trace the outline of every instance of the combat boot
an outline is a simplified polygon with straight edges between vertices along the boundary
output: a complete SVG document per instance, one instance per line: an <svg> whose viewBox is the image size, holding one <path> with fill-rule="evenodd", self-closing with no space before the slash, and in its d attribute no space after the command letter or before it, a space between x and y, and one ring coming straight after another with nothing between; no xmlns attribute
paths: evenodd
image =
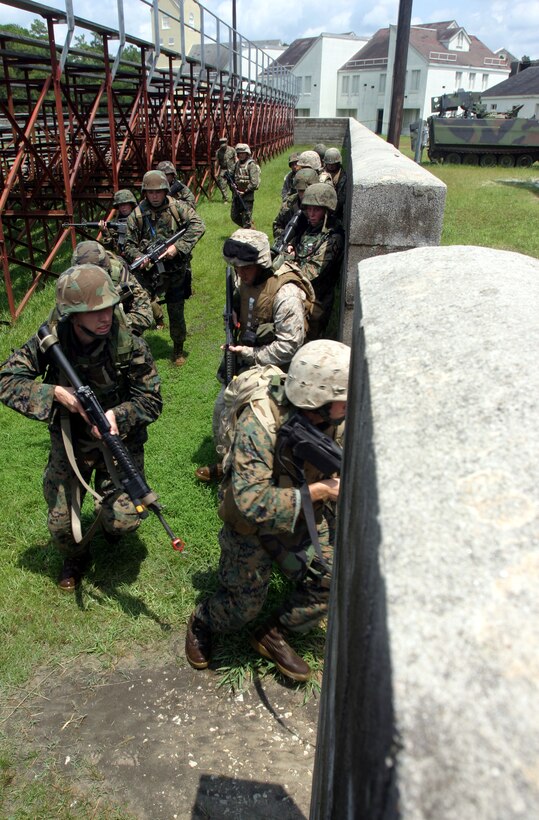
<svg viewBox="0 0 539 820"><path fill-rule="evenodd" d="M184 353L183 346L183 342L179 343L174 343L173 350L171 358L173 364L177 366L182 366L186 361L186 357Z"/></svg>
<svg viewBox="0 0 539 820"><path fill-rule="evenodd" d="M185 646L185 653L188 661L193 668L198 669L204 669L208 667L211 657L211 631L193 612L190 617L187 626Z"/></svg>
<svg viewBox="0 0 539 820"><path fill-rule="evenodd" d="M64 561L57 586L63 591L68 592L73 592L79 584L89 563L90 557L88 551L79 555L67 557Z"/></svg>
<svg viewBox="0 0 539 820"><path fill-rule="evenodd" d="M307 663L300 657L286 641L276 621L272 621L258 628L250 640L251 644L256 651L264 657L274 662L278 669L283 675L296 681L306 681L310 678L311 670Z"/></svg>

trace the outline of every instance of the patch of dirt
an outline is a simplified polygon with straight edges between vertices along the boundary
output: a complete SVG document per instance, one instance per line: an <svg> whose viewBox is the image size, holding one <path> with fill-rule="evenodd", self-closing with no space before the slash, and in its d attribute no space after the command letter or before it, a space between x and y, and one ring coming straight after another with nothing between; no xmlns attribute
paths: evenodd
<svg viewBox="0 0 539 820"><path fill-rule="evenodd" d="M134 656L122 659L113 670L101 670L91 658L63 666L53 674L45 669L27 688L26 696L16 698L3 710L7 735L35 749L52 751L57 769L76 791L87 794L92 788L92 772L99 781L100 792L125 805L134 817L156 820L176 818L213 818L297 820L308 817L315 748L318 701L314 699L303 705L303 691L287 687L271 676L253 681L243 693L234 695L217 688L219 677L214 671L197 671L170 656L145 654L142 660Z"/></svg>

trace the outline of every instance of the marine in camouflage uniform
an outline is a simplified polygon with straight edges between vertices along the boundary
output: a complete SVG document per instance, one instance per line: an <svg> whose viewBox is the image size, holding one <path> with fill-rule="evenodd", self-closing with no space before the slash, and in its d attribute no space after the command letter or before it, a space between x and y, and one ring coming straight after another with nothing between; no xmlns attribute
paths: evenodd
<svg viewBox="0 0 539 820"><path fill-rule="evenodd" d="M275 243L280 239L286 227L290 221L300 209L302 198L308 186L318 181L318 175L313 169L307 168L302 168L297 171L294 178L293 187L293 191L282 204L278 214L273 223L272 229Z"/></svg>
<svg viewBox="0 0 539 820"><path fill-rule="evenodd" d="M288 163L290 170L284 178L283 185L281 191L281 199L284 203L289 196L295 192L294 183L295 176L298 169L297 160L299 156L299 152L295 152L290 154Z"/></svg>
<svg viewBox="0 0 539 820"><path fill-rule="evenodd" d="M77 244L71 259L71 265L93 264L103 268L110 276L120 298L120 303L117 309L123 311L126 324L134 335L142 335L153 323L153 315L149 295L130 272L125 261L106 249L98 241L88 240Z"/></svg>
<svg viewBox="0 0 539 820"><path fill-rule="evenodd" d="M114 194L113 201L113 205L116 209L116 212L110 220L119 223L120 227L113 227L109 225L104 221L101 224L101 242L106 249L111 251L116 254L123 255L125 245L127 220L129 215L137 205L137 200L131 191L127 189L121 189Z"/></svg>
<svg viewBox="0 0 539 820"><path fill-rule="evenodd" d="M128 495L116 486L110 476L96 430L89 427L82 414L82 408L64 377L42 352L36 335L9 357L0 370L0 401L29 418L49 423L50 453L43 480L44 495L48 506L48 526L53 540L65 558L58 586L65 591L72 591L80 581L89 557L85 540L76 535L78 519L73 510L78 493L83 497L84 488L76 477L66 446L71 441L78 470L87 484L93 473L95 490L103 497L97 504L102 529L111 542L139 527L140 519ZM121 436L139 470L143 472L147 426L160 415L162 407L159 378L150 352L144 340L133 335L123 323L123 314L116 310L119 298L110 278L102 268L88 264L69 269L59 277L56 290L56 307L51 316L50 331L56 334L65 354L83 382L92 388L107 415L113 433Z"/></svg>
<svg viewBox="0 0 539 820"><path fill-rule="evenodd" d="M303 345L308 328L309 317L314 298L314 292L308 279L302 275L298 266L282 259L277 261L277 269L273 268L268 237L264 233L251 229L239 229L224 243L223 254L226 262L234 267L239 283L235 293L235 309L239 325L237 342L228 348L237 358L237 374L254 367L276 366L286 371L294 354ZM220 444L219 433L222 414L224 410L225 364L223 359L216 377L224 384L214 404L212 427L216 448ZM219 468L215 465L198 467L195 472L197 479L208 482L218 477Z"/></svg>
<svg viewBox="0 0 539 820"><path fill-rule="evenodd" d="M244 228L252 228L252 215L254 204L254 195L260 184L261 169L251 156L251 150L247 144L239 143L235 148L238 159L233 170L234 183L241 197L242 205L237 195L233 195L230 215L233 222Z"/></svg>
<svg viewBox="0 0 539 820"><path fill-rule="evenodd" d="M176 200L168 195L169 183L162 171L149 171L144 175L142 187L145 198L128 219L125 257L131 263L144 254L147 248L155 241L168 239L184 226L188 227L186 233L167 249L161 260L164 266L164 272L159 274L157 265L137 269L137 278L150 295L156 324L163 327L163 313L158 299L163 295L168 311L171 338L173 342L172 361L179 366L185 362L184 345L187 334L184 313L184 300L191 295L191 285L189 275L192 249L205 232L205 225L199 215L185 203Z"/></svg>
<svg viewBox="0 0 539 820"><path fill-rule="evenodd" d="M226 173L233 174L237 159L236 151L232 146L228 145L227 138L223 137L219 139L219 146L215 158L218 168L216 179L216 184L221 193L225 203L229 201L229 186L225 176Z"/></svg>
<svg viewBox="0 0 539 820"><path fill-rule="evenodd" d="M309 224L305 230L294 242L294 251L293 258L301 268L303 274L310 279L316 296L316 300L311 314L308 339L319 338L326 329L332 310L335 289L340 277L344 246L344 231L342 225L333 215L337 202L336 193L332 186L325 183L316 183L309 186L304 195L301 206L305 213Z"/></svg>
<svg viewBox="0 0 539 820"><path fill-rule="evenodd" d="M179 180L176 169L172 162L168 161L162 161L157 166L157 170L162 171L165 175L169 184L169 193L178 200L184 202L196 210L196 199L194 194L189 187Z"/></svg>
<svg viewBox="0 0 539 820"><path fill-rule="evenodd" d="M273 661L284 675L299 681L308 680L310 669L285 640L284 632L307 632L327 614L331 574L331 557L335 534L335 507L340 485L337 477L326 479L312 465L304 464L307 492L312 502L321 554L315 549L304 515L300 487L303 481L294 469L289 469L290 453L280 433L285 421L294 413L304 414L310 422L337 441L342 439L346 406L350 348L338 342L318 340L304 346L294 356L284 383L284 394L272 385L260 408L255 401L239 415L228 468L221 486L219 515L224 522L220 535L219 588L196 607L189 621L186 638L186 655L193 668L202 669L210 664L212 635L237 630L256 619L264 607L274 561L295 586L292 593L254 634L251 643L259 653ZM264 416L274 419L272 428L261 423Z"/></svg>
<svg viewBox="0 0 539 820"><path fill-rule="evenodd" d="M342 166L342 157L340 151L336 148L329 148L326 152L324 159L324 166L325 170L329 175L337 195L337 205L334 212L336 217L342 220L346 201L347 185L347 175Z"/></svg>

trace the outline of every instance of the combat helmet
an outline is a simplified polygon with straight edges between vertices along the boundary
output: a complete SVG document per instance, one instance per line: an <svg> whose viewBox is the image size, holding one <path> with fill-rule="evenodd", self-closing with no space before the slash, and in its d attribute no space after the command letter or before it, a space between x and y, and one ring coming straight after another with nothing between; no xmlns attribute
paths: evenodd
<svg viewBox="0 0 539 820"><path fill-rule="evenodd" d="M135 206L137 205L137 201L133 193L128 189L121 189L114 193L113 202L113 206L118 206L122 204L129 203L133 204Z"/></svg>
<svg viewBox="0 0 539 820"><path fill-rule="evenodd" d="M338 148L332 147L333 148L328 148L324 156L324 165L342 164L342 157Z"/></svg>
<svg viewBox="0 0 539 820"><path fill-rule="evenodd" d="M252 229L246 229L242 228L235 231L230 238L225 241L223 249L223 255L228 264L239 267L256 264L266 269L271 268L272 263L269 240L265 233Z"/></svg>
<svg viewBox="0 0 539 820"><path fill-rule="evenodd" d="M248 154L251 155L251 150L248 144L243 143L239 143L235 146L235 150L237 154L243 152Z"/></svg>
<svg viewBox="0 0 539 820"><path fill-rule="evenodd" d="M226 144L228 141L227 137L225 136L223 136L219 138L219 143L222 144Z"/></svg>
<svg viewBox="0 0 539 820"><path fill-rule="evenodd" d="M98 242L94 240L85 240L77 244L72 255L71 262L72 267L89 264L98 266L110 272L110 259L106 252L105 248Z"/></svg>
<svg viewBox="0 0 539 820"><path fill-rule="evenodd" d="M335 211L337 204L337 194L332 184L325 182L318 182L309 186L306 191L301 202L302 207L310 205L322 207L326 208L331 211Z"/></svg>
<svg viewBox="0 0 539 820"><path fill-rule="evenodd" d="M170 174L176 176L177 174L175 167L171 161L161 161L157 166L157 170L162 171L165 175Z"/></svg>
<svg viewBox="0 0 539 820"><path fill-rule="evenodd" d="M161 170L152 170L145 173L142 182L141 189L143 193L147 190L162 190L169 191L170 187L165 175Z"/></svg>
<svg viewBox="0 0 539 820"><path fill-rule="evenodd" d="M309 186L318 182L319 178L317 172L311 168L301 168L296 173L293 180L293 186L296 191L305 191Z"/></svg>
<svg viewBox="0 0 539 820"><path fill-rule="evenodd" d="M288 163L289 167L296 163L300 155L300 153L298 152L294 152L289 155Z"/></svg>
<svg viewBox="0 0 539 820"><path fill-rule="evenodd" d="M327 148L325 144L321 143L317 143L313 148L313 152L314 151L319 155L320 159L323 163L324 157L327 150Z"/></svg>
<svg viewBox="0 0 539 820"><path fill-rule="evenodd" d="M350 357L350 347L340 342L324 339L320 339L305 344L293 355L285 382L285 392L288 399L294 406L303 409L317 410L334 401L347 401Z"/></svg>
<svg viewBox="0 0 539 820"><path fill-rule="evenodd" d="M92 264L81 264L68 269L58 277L56 288L56 304L58 312L61 318L65 318L75 313L92 312L115 306L121 300L108 273L99 266Z"/></svg>
<svg viewBox="0 0 539 820"><path fill-rule="evenodd" d="M298 158L297 163L299 167L306 167L311 168L318 172L322 167L320 158L318 154L314 151L309 150L301 153Z"/></svg>

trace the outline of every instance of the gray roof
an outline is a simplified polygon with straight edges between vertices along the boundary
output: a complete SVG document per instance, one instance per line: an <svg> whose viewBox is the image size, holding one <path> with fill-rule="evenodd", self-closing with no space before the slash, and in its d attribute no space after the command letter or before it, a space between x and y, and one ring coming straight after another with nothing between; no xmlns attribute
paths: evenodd
<svg viewBox="0 0 539 820"><path fill-rule="evenodd" d="M482 92L482 97L507 96L539 95L539 66L530 66L517 74L501 82L487 90Z"/></svg>

